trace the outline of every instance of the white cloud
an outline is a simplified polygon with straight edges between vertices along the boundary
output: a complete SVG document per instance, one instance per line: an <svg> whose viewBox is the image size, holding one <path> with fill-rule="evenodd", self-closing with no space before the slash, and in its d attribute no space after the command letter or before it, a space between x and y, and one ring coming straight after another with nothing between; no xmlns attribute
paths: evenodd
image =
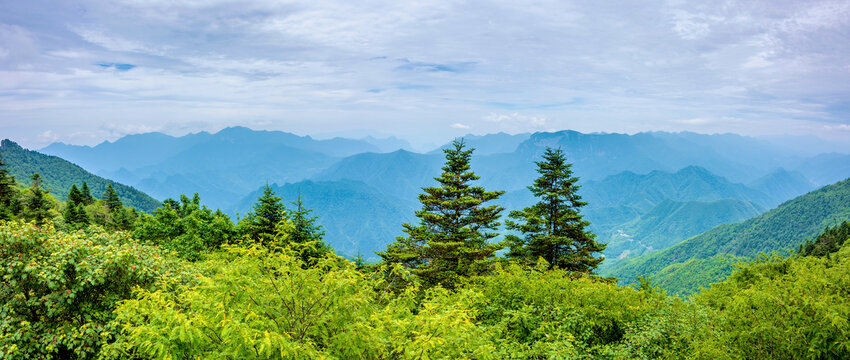
<svg viewBox="0 0 850 360"><path fill-rule="evenodd" d="M456 129L465 129L463 130L469 129L472 127L470 126L465 124L459 123L454 123L450 125L449 126Z"/></svg>
<svg viewBox="0 0 850 360"><path fill-rule="evenodd" d="M546 118L542 116L530 116L521 114L517 112L511 113L492 113L483 117L484 120L513 126L526 126L530 129L540 128L546 125Z"/></svg>

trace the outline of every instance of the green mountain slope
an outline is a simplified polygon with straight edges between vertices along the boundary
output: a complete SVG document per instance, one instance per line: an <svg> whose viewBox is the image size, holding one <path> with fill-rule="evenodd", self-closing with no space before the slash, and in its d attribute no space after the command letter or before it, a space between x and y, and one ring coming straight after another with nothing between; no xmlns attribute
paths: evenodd
<svg viewBox="0 0 850 360"><path fill-rule="evenodd" d="M850 218L850 179L822 188L788 201L778 207L763 214L740 223L721 225L667 249L618 263L605 271L606 275L619 277L625 281L630 281L639 275L659 273L671 265L684 263L692 259L705 259L724 254L736 256L753 256L763 252L779 250L794 249L801 243L815 236L828 226L834 226Z"/></svg>
<svg viewBox="0 0 850 360"><path fill-rule="evenodd" d="M70 162L58 157L46 155L35 151L23 149L16 143L7 139L0 142L0 152L11 173L19 183L29 185L32 173L39 173L43 180L43 185L58 199L65 201L71 186L75 184L79 185L86 181L93 195L99 198L111 183L124 204L148 212L152 212L160 205L159 201L134 188L99 177Z"/></svg>
<svg viewBox="0 0 850 360"><path fill-rule="evenodd" d="M693 236L697 235L718 225L741 221L757 215L763 212L762 208L750 202L737 199L723 199L708 202L698 201L677 202L670 200L666 200L638 218L621 226L619 230L610 238L606 252L609 257L622 258L638 256L646 252L667 248Z"/></svg>

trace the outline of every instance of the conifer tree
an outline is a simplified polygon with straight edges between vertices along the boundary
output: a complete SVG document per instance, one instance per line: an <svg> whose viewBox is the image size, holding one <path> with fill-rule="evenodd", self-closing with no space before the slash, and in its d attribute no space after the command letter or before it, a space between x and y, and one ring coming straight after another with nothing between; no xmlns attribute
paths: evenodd
<svg viewBox="0 0 850 360"><path fill-rule="evenodd" d="M103 198L104 202L110 213L114 212L117 209L122 209L123 205L119 197L113 187L111 183L109 183L104 193Z"/></svg>
<svg viewBox="0 0 850 360"><path fill-rule="evenodd" d="M285 235L287 242L291 244L301 255L302 260L306 264L310 266L314 265L317 259L333 251L323 240L324 232L321 225L316 223L318 216L309 216L313 210L305 207L301 196L299 192L297 200L291 203L295 206L288 216L292 226Z"/></svg>
<svg viewBox="0 0 850 360"><path fill-rule="evenodd" d="M19 205L18 192L16 188L16 184L14 178L6 168L6 164L2 162L2 157L0 157L0 220L9 220L13 218L18 211Z"/></svg>
<svg viewBox="0 0 850 360"><path fill-rule="evenodd" d="M33 221L38 225L42 225L50 216L50 210L53 206L53 205L48 197L48 191L42 187L40 174L34 173L31 178L32 184L28 190L29 192L25 202L25 215L27 219Z"/></svg>
<svg viewBox="0 0 850 360"><path fill-rule="evenodd" d="M66 223L70 225L73 228L79 228L89 224L88 216L85 210L85 202L86 200L83 194L76 186L76 184L73 184L69 192L66 208L63 214Z"/></svg>
<svg viewBox="0 0 850 360"><path fill-rule="evenodd" d="M76 185L77 184L72 184L72 185L69 191L68 197L68 201L69 203L80 204L85 204L85 199L82 192L79 189Z"/></svg>
<svg viewBox="0 0 850 360"><path fill-rule="evenodd" d="M275 238L278 233L280 223L286 220L285 207L281 201L281 197L275 196L274 190L267 184L263 188L263 193L254 205L252 211L247 214L239 223L239 227L242 234L247 236L252 240L268 246L275 242Z"/></svg>
<svg viewBox="0 0 850 360"><path fill-rule="evenodd" d="M309 216L313 209L304 208L303 199L299 193L297 200L291 203L295 206L291 213L289 218L293 225L293 229L289 236L289 242L304 243L311 241L322 241L325 232L320 224L316 224L318 216Z"/></svg>
<svg viewBox="0 0 850 360"><path fill-rule="evenodd" d="M473 186L469 183L480 178L470 170L470 160L473 149L466 149L463 140L455 140L450 148L444 150L446 161L441 175L435 178L441 186L423 188L424 193L418 196L423 208L415 213L420 220L419 225L403 224L407 237L400 237L383 252L377 253L387 262L400 262L422 278L428 286L440 284L448 288L453 288L461 278L486 272L495 252L501 249L502 245L488 242L497 235L494 231L499 225L498 219L504 208L498 205L484 206L486 202L497 199L504 191L487 191L481 186Z"/></svg>
<svg viewBox="0 0 850 360"><path fill-rule="evenodd" d="M87 205L94 203L94 197L93 197L87 184L88 183L84 181L80 190L82 198L84 199L84 204Z"/></svg>
<svg viewBox="0 0 850 360"><path fill-rule="evenodd" d="M512 211L508 217L519 221L506 220L507 228L521 232L523 236L510 235L506 237L511 244L507 257L522 259L532 264L536 264L538 258L543 258L550 266L580 272L592 272L603 259L593 255L604 250L606 245L597 242L593 233L585 228L591 224L582 218L579 209L588 204L582 201L578 193L579 187L577 177L573 176L571 168L573 164L567 163L563 151L547 148L543 156L543 161L536 162L540 175L528 189L541 200L536 204L519 211Z"/></svg>

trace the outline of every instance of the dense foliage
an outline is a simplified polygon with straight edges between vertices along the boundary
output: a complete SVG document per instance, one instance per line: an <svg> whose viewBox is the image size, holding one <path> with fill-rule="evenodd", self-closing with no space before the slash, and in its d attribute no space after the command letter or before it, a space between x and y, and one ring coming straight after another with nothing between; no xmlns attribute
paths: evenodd
<svg viewBox="0 0 850 360"><path fill-rule="evenodd" d="M850 295L847 291L850 280L850 247L845 244L832 258L818 257L795 257L764 256L750 265L744 266L731 275L728 280L714 285L694 299L698 303L718 312L714 323L717 339L713 342L726 358L740 358L759 359L763 358L784 359L810 358L815 359L850 359Z"/></svg>
<svg viewBox="0 0 850 360"><path fill-rule="evenodd" d="M155 248L138 244L125 233L108 233L99 228L92 228L71 233L57 231L51 226L39 226L17 222L0 222L0 317L0 358L19 359L63 358L95 358L104 347L116 341L121 332L113 311L122 300L132 298L134 288L155 289L166 279L182 282L189 269Z"/></svg>
<svg viewBox="0 0 850 360"><path fill-rule="evenodd" d="M158 208L153 216L146 214L141 215L133 232L133 237L145 244L159 245L166 249L172 250L181 258L193 261L200 259L203 253L217 248L223 244L234 240L237 236L235 226L227 216L218 210L214 211L200 204L200 197L196 193L191 199L183 194L179 203L170 199L164 200L164 205Z"/></svg>
<svg viewBox="0 0 850 360"><path fill-rule="evenodd" d="M826 256L839 250L846 240L850 239L850 222L846 221L841 224L842 225L827 228L816 238L800 245L798 252L804 256Z"/></svg>

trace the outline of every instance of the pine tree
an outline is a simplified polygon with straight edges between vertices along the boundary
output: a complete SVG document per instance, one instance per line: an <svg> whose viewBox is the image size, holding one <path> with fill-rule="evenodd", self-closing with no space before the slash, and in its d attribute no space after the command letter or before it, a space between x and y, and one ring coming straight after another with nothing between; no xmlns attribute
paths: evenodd
<svg viewBox="0 0 850 360"><path fill-rule="evenodd" d="M470 169L469 163L474 149L466 149L463 140L455 140L452 147L444 150L446 161L441 175L435 179L442 186L423 188L424 193L418 196L423 208L415 213L420 220L419 225L403 224L407 237L400 237L383 252L377 253L387 262L400 262L422 278L427 285L441 284L448 288L453 288L461 278L486 272L495 252L501 249L502 245L488 242L498 234L493 232L499 225L498 219L504 208L498 205L484 206L487 201L497 199L504 191L487 191L482 187L469 185L473 181L479 179Z"/></svg>
<svg viewBox="0 0 850 360"><path fill-rule="evenodd" d="M82 196L84 200L84 204L87 205L94 203L94 198L91 194L90 190L87 184L88 183L84 181L82 184L81 190L80 191Z"/></svg>
<svg viewBox="0 0 850 360"><path fill-rule="evenodd" d="M2 157L0 157L0 220L12 220L18 211L19 205L18 192L16 188L16 183L13 176L9 174L6 164L2 162Z"/></svg>
<svg viewBox="0 0 850 360"><path fill-rule="evenodd" d="M48 190L44 189L41 184L41 178L38 173L34 173L31 178L32 184L28 190L29 192L25 202L25 217L29 220L33 221L38 225L42 225L50 216L50 210L53 206L53 205L48 197Z"/></svg>
<svg viewBox="0 0 850 360"><path fill-rule="evenodd" d="M294 247L301 255L302 261L309 266L314 265L317 259L333 251L323 240L325 232L320 224L316 224L318 217L309 215L314 210L304 207L302 197L299 192L297 200L291 203L296 207L290 212L289 219L291 226L286 235L286 241Z"/></svg>
<svg viewBox="0 0 850 360"><path fill-rule="evenodd" d="M103 199L106 206L110 213L114 212L117 209L122 209L123 205L119 197L113 187L111 183L109 183L103 195Z"/></svg>
<svg viewBox="0 0 850 360"><path fill-rule="evenodd" d="M85 202L86 200L82 192L77 188L75 184L73 184L69 192L66 208L63 214L66 223L70 225L73 228L80 228L89 224L89 219L85 209Z"/></svg>
<svg viewBox="0 0 850 360"><path fill-rule="evenodd" d="M519 221L506 220L507 228L521 232L522 238L512 235L506 237L511 244L507 257L522 259L532 264L536 264L538 258L543 258L550 266L580 272L592 272L604 258L593 255L605 249L607 245L596 242L594 233L586 229L591 223L582 219L579 209L587 204L578 194L578 178L573 176L571 168L572 164L567 163L563 151L547 148L543 156L543 161L536 162L540 175L528 189L541 200L536 204L519 211L512 211L508 217Z"/></svg>
<svg viewBox="0 0 850 360"><path fill-rule="evenodd" d="M263 193L254 205L252 211L247 214L239 223L239 227L242 234L247 236L252 240L268 246L276 242L276 235L278 234L279 226L286 218L285 207L281 201L282 197L277 197L271 187L268 184L263 187Z"/></svg>
<svg viewBox="0 0 850 360"><path fill-rule="evenodd" d="M69 191L68 197L68 201L69 203L80 204L85 204L85 199L83 193L77 188L76 184L72 184L72 185Z"/></svg>
<svg viewBox="0 0 850 360"><path fill-rule="evenodd" d="M310 214L313 210L304 207L300 193L296 201L291 203L296 207L291 212L289 218L293 225L293 229L289 236L289 241L296 243L305 243L311 241L322 241L325 232L320 224L315 224L318 218L317 216L311 217Z"/></svg>

